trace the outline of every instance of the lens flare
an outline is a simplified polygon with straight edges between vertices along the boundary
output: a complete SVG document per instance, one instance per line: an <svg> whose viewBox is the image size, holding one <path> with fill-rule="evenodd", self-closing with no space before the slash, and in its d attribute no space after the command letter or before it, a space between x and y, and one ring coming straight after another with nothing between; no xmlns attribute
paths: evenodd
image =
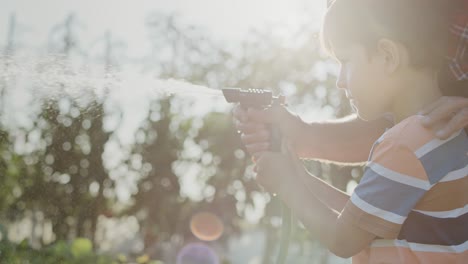
<svg viewBox="0 0 468 264"><path fill-rule="evenodd" d="M177 257L177 264L220 264L219 259L213 249L204 244L200 243L193 243L187 245L182 248Z"/></svg>
<svg viewBox="0 0 468 264"><path fill-rule="evenodd" d="M205 241L213 241L218 239L222 235L224 228L223 224L219 217L214 214L207 212L201 212L194 215L191 220L190 227L193 234L199 239Z"/></svg>

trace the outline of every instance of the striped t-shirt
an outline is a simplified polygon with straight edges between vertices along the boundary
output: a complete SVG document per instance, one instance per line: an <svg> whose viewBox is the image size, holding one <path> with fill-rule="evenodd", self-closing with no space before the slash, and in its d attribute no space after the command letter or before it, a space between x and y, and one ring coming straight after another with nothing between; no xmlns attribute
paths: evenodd
<svg viewBox="0 0 468 264"><path fill-rule="evenodd" d="M376 235L377 239L372 242L369 247L353 257L353 263L468 263L468 138L464 130L459 131L446 140L440 140L434 137L432 132L421 126L420 116L411 116L387 131L374 145L364 175L341 214L341 219L352 223Z"/></svg>

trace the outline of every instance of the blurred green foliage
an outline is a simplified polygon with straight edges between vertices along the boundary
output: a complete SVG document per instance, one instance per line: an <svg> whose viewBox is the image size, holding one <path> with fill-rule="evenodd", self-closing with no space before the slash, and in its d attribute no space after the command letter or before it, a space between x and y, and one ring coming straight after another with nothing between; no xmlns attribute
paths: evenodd
<svg viewBox="0 0 468 264"><path fill-rule="evenodd" d="M104 254L93 253L91 240L82 238L78 238L70 243L62 241L57 241L47 246L40 249L31 248L27 240L22 241L18 244L11 242L6 239L0 240L0 263L17 264L97 264L163 264L163 262L156 260L152 260L146 255L138 256L134 258L130 258L123 255L111 256Z"/></svg>

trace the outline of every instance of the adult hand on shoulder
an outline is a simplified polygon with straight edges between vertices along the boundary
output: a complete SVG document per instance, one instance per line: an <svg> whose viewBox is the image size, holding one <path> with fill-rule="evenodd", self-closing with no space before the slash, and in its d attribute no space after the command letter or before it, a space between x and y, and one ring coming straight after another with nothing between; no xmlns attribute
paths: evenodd
<svg viewBox="0 0 468 264"><path fill-rule="evenodd" d="M468 126L468 98L462 97L444 96L421 111L420 114L427 116L423 120L423 125L427 127L432 127L436 124L442 122L446 122L442 129L439 129L436 133L437 137L441 139L446 139L452 134L461 129Z"/></svg>

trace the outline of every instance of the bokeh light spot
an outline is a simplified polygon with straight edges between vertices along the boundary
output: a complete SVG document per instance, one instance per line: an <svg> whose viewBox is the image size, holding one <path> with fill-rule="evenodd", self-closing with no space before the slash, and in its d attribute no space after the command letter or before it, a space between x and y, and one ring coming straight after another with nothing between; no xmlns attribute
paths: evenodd
<svg viewBox="0 0 468 264"><path fill-rule="evenodd" d="M179 253L177 257L177 264L220 264L219 259L213 249L206 245L201 243L192 243L183 247Z"/></svg>
<svg viewBox="0 0 468 264"><path fill-rule="evenodd" d="M201 212L194 215L191 220L190 224L190 228L193 234L199 239L205 241L213 241L218 239L222 235L224 228L223 224L219 217L212 213L208 212Z"/></svg>

